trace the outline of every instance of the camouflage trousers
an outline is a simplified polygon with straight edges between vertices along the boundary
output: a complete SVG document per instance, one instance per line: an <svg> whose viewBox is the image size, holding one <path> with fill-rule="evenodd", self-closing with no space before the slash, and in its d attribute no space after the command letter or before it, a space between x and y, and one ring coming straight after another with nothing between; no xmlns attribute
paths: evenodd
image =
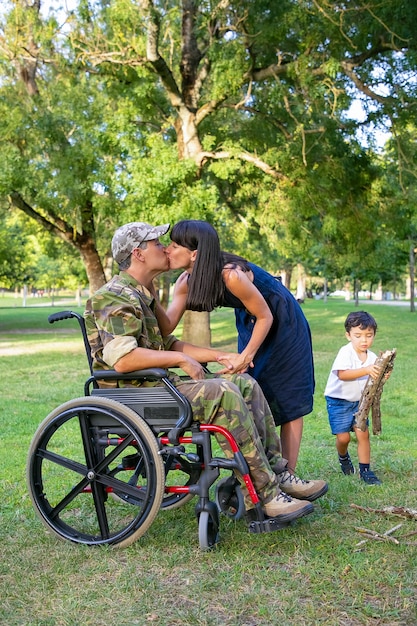
<svg viewBox="0 0 417 626"><path fill-rule="evenodd" d="M286 468L286 461L282 458L280 440L277 434L274 421L268 404L258 383L247 374L236 374L219 377L208 375L204 381L183 381L175 384L179 390L192 404L194 420L203 423L212 423L228 429L234 437L248 465L251 478L261 501L267 503L276 496L278 485L277 473ZM226 458L231 458L233 454L226 440L220 434L216 438ZM242 478L237 474L244 495L246 509L252 508L253 504Z"/></svg>

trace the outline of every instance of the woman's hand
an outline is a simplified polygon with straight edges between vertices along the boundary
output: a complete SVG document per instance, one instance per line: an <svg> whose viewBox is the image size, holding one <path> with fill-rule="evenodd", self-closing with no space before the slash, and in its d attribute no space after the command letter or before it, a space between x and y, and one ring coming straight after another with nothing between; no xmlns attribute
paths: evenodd
<svg viewBox="0 0 417 626"><path fill-rule="evenodd" d="M225 353L217 357L217 362L222 363L226 368L219 373L221 374L226 373L231 374L240 373L245 373L249 367L253 367L253 362L243 353Z"/></svg>

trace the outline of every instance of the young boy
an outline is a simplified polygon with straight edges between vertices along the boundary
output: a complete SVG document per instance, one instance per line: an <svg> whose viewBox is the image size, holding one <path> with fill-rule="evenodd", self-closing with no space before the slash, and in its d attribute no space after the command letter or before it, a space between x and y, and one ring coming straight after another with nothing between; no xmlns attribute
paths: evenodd
<svg viewBox="0 0 417 626"><path fill-rule="evenodd" d="M350 434L351 430L356 433L360 477L367 485L378 485L382 483L370 468L370 440L368 427L364 433L355 424L355 414L358 409L360 397L368 377L377 378L379 369L374 365L377 355L369 349L373 343L377 328L377 323L371 315L363 311L349 313L345 321L346 337L349 343L341 348L333 364L325 390L328 415L332 434L336 435L336 445L342 472L347 475L354 474L355 470L348 452L348 447L351 438Z"/></svg>

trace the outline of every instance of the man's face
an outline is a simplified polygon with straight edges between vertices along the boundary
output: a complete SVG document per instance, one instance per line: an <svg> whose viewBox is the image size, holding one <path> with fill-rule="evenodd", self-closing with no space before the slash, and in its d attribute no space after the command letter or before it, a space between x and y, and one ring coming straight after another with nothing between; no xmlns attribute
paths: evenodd
<svg viewBox="0 0 417 626"><path fill-rule="evenodd" d="M159 239L155 239L147 242L147 246L146 249L141 249L141 253L142 253L148 267L152 271L165 271L169 269L169 265L165 247L160 243Z"/></svg>

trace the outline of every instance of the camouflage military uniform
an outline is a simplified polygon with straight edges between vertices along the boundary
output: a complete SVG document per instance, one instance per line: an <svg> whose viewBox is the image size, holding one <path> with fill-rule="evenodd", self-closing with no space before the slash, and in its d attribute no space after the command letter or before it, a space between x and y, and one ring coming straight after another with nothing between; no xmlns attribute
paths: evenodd
<svg viewBox="0 0 417 626"><path fill-rule="evenodd" d="M235 438L247 462L256 491L263 502L268 503L277 495L278 485L277 473L285 469L286 461L281 457L280 444L269 407L257 382L249 376L237 374L219 377L212 374L202 381L184 380L170 373L177 387L189 400L193 408L194 420L206 423L212 423L227 428ZM163 338L153 311L154 299L148 291L125 271L115 276L86 303L85 320L95 369L108 369L113 367L117 360L137 347L158 350L169 350L177 339L173 335ZM231 457L231 451L225 439L219 436L218 441L226 456ZM247 508L253 506L245 487L241 480Z"/></svg>

